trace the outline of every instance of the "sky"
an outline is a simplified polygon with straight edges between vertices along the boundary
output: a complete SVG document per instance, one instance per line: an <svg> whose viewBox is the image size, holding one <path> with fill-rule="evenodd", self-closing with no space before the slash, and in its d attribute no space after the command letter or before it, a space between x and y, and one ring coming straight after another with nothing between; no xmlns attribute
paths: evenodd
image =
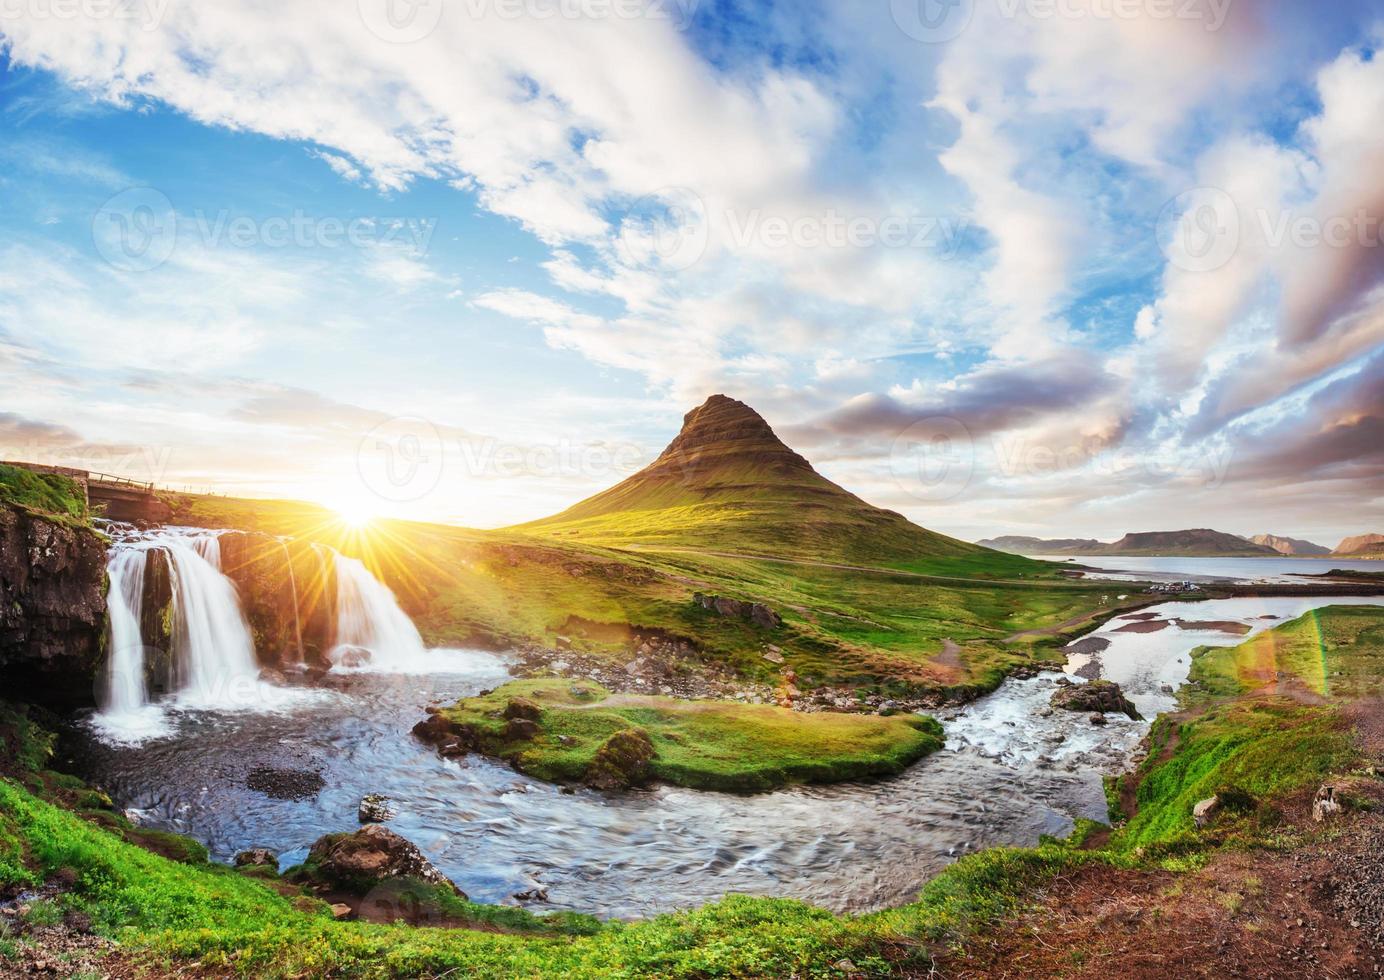
<svg viewBox="0 0 1384 980"><path fill-rule="evenodd" d="M1094 537L1195 526L1335 541L1384 527L1384 62L1384 9L1376 3L1225 0L294 0L0 0L0 454L221 493L313 499L343 510L492 527L545 516L626 477L660 453L687 411L719 391L748 402L829 478L926 526L970 540L1002 533Z"/></svg>

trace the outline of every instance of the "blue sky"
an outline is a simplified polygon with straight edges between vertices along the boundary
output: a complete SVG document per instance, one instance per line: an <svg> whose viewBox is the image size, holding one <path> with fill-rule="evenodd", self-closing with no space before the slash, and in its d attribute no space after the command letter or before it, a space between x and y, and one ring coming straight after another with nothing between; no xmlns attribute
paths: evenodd
<svg viewBox="0 0 1384 980"><path fill-rule="evenodd" d="M1194 524L1331 539L1384 525L1384 276L1378 220L1384 212L1384 68L1373 56L1382 31L1373 5L1342 3L1307 15L1300 4L1211 0L988 0L754 4L684 0L367 0L292 5L141 0L110 8L24 0L0 14L0 453L241 494L302 496L348 509L493 526L544 515L616 481L657 455L686 411L717 390L745 399L833 479L924 524L967 538L1007 533L1100 536Z"/></svg>

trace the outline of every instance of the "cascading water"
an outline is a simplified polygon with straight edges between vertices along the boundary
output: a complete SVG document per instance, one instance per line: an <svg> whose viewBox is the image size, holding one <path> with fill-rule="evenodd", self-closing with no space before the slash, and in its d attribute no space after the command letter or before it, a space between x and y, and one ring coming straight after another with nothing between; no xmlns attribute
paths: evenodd
<svg viewBox="0 0 1384 980"><path fill-rule="evenodd" d="M111 554L108 566L109 588L108 611L108 659L103 709L111 715L128 715L141 709L147 702L144 672L144 651L141 630L141 610L148 553L144 549L116 550Z"/></svg>
<svg viewBox="0 0 1384 980"><path fill-rule="evenodd" d="M220 572L220 545L215 535L191 538L170 537L161 542L168 552L173 590L175 692L180 704L208 708L236 706L259 687L253 642L234 584Z"/></svg>
<svg viewBox="0 0 1384 980"><path fill-rule="evenodd" d="M335 570L337 581L337 622L336 641L330 657L340 667L360 667L368 665L375 669L408 671L427 664L428 655L418 630L399 606L392 592L369 572L361 562L336 553Z"/></svg>
<svg viewBox="0 0 1384 980"><path fill-rule="evenodd" d="M302 632L299 597L292 557L286 540L280 539L285 559L285 565L288 575L293 606L297 662L300 667L305 666L304 650Z"/></svg>

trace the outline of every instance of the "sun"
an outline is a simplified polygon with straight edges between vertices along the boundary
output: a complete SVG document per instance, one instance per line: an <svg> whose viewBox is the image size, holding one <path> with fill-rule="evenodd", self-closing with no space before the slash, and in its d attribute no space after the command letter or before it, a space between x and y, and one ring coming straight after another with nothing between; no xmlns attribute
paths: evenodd
<svg viewBox="0 0 1384 980"><path fill-rule="evenodd" d="M366 528L378 518L379 514L368 501L358 500L337 501L330 505L337 515L341 522L349 527L357 530Z"/></svg>

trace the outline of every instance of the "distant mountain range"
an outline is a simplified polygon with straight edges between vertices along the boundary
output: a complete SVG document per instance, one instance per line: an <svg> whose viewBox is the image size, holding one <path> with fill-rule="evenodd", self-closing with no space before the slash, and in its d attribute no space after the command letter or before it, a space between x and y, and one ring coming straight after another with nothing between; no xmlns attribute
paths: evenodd
<svg viewBox="0 0 1384 980"><path fill-rule="evenodd" d="M1266 533L1253 536L1249 540L1256 544L1267 546L1280 553L1287 556L1323 556L1331 554L1331 549L1306 540Z"/></svg>
<svg viewBox="0 0 1384 980"><path fill-rule="evenodd" d="M1366 534L1345 538L1335 550L1306 540L1267 533L1248 538L1204 528L1172 531L1129 533L1114 543L1084 538L1043 539L1029 536L1008 535L977 541L978 545L1000 551L1029 556L1121 556L1246 557L1307 557L1384 558L1384 534Z"/></svg>
<svg viewBox="0 0 1384 980"><path fill-rule="evenodd" d="M1024 555L1240 557L1276 557L1283 553L1268 545L1255 542L1234 534L1202 528L1185 530L1128 533L1115 542L1104 542L1093 539L1045 539L1021 536L1005 536L976 542L982 546Z"/></svg>
<svg viewBox="0 0 1384 980"><path fill-rule="evenodd" d="M1334 554L1339 557L1364 558L1384 558L1384 534L1374 533L1369 533L1346 538L1340 542Z"/></svg>

